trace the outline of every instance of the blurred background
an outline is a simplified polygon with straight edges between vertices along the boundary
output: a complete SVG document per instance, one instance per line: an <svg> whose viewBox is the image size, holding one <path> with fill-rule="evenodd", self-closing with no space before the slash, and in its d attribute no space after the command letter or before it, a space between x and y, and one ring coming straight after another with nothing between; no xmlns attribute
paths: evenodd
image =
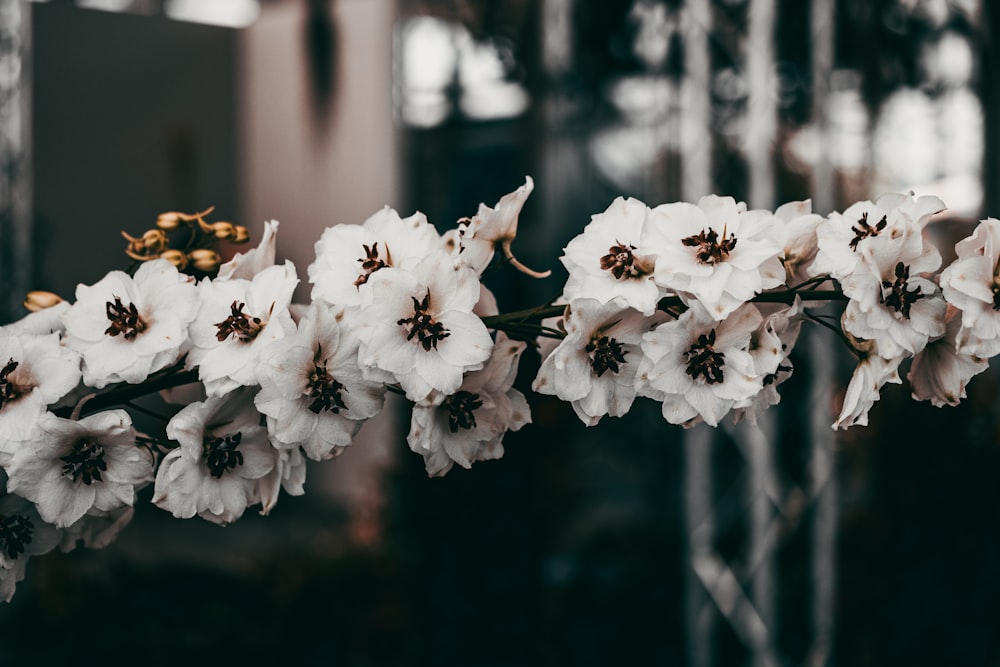
<svg viewBox="0 0 1000 667"><path fill-rule="evenodd" d="M420 209L443 230L534 176L536 187L521 217L516 251L526 265L555 272L546 282L503 271L491 283L503 311L538 305L562 291L561 248L619 194L653 205L718 192L762 208L808 197L821 215L891 190L943 197L950 216L933 228L944 254L985 215L1000 215L999 9L980 0L0 0L0 323L17 319L27 289L49 289L71 298L75 288L126 264L119 230L141 233L162 211L216 208L217 217L247 225L256 239L266 219L280 219L279 255L294 260L302 279L323 227L361 221L388 203L405 215ZM796 371L760 428L681 429L664 423L656 405L638 401L630 416L586 429L561 402L533 396L533 424L505 439L506 457L431 480L405 444L408 410L398 403L372 422L340 460L310 467L304 498L283 497L269 518L252 514L224 529L198 519L180 522L146 502L117 541L104 550L34 558L12 602L0 608L0 663L65 664L72 658L163 665L196 658L361 666L404 665L999 665L1000 445L994 370L975 378L961 407L940 409L910 401L908 386L887 386L868 426L837 435L830 429L852 365L827 332L806 332L793 358ZM540 362L528 353L517 384L526 390Z"/></svg>

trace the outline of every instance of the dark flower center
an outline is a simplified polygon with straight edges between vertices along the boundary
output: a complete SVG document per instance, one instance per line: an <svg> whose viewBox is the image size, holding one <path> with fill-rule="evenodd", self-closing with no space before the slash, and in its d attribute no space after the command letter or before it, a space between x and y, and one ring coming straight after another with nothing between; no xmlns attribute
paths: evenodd
<svg viewBox="0 0 1000 667"><path fill-rule="evenodd" d="M239 431L234 434L206 439L204 445L204 455L206 464L212 476L218 479L228 470L234 469L244 463L243 453L237 450L243 436Z"/></svg>
<svg viewBox="0 0 1000 667"><path fill-rule="evenodd" d="M855 232L855 236L852 240L849 245L852 251L856 251L858 245L863 239L876 236L887 226L887 218L884 214L879 222L872 226L868 223L868 213L864 212L856 225L851 228Z"/></svg>
<svg viewBox="0 0 1000 667"><path fill-rule="evenodd" d="M697 340L684 354L684 360L687 364L686 373L696 380L700 377L708 384L714 384L724 382L725 355L714 350L716 335L715 328L708 333L700 335Z"/></svg>
<svg viewBox="0 0 1000 667"><path fill-rule="evenodd" d="M309 410L317 414L323 411L330 411L336 414L341 410L346 408L341 392L346 391L345 387L330 374L326 367L327 361L320 362L316 361L307 385L308 397L312 400L309 406ZM316 351L318 356L321 351Z"/></svg>
<svg viewBox="0 0 1000 667"><path fill-rule="evenodd" d="M609 370L613 373L618 373L622 364L626 363L625 356L628 352L623 349L622 344L615 339L607 336L603 336L599 338L591 339L585 348L591 360L591 365L594 373L599 377Z"/></svg>
<svg viewBox="0 0 1000 667"><path fill-rule="evenodd" d="M413 301L414 313L412 317L399 319L396 324L407 327L407 340L417 339L426 352L437 348L437 343L450 335L450 331L440 323L435 321L432 316L427 312L429 308L430 296L429 291L420 302L414 297L410 297Z"/></svg>
<svg viewBox="0 0 1000 667"><path fill-rule="evenodd" d="M365 258L359 258L357 261L361 263L362 272L353 283L358 288L367 282L371 274L378 270L387 266L387 263L379 257L378 242L374 242L370 248L367 244L362 244L366 254Z"/></svg>
<svg viewBox="0 0 1000 667"><path fill-rule="evenodd" d="M1000 285L993 283L992 288L993 297L992 306L993 310L997 311L1000 310ZM2 399L0 399L0 407L2 407Z"/></svg>
<svg viewBox="0 0 1000 667"><path fill-rule="evenodd" d="M127 340L132 340L147 327L145 322L141 319L134 303L130 303L127 308L119 297L115 295L113 304L111 301L106 302L106 315L110 323L109 327L105 330L105 334L113 337L120 334Z"/></svg>
<svg viewBox="0 0 1000 667"><path fill-rule="evenodd" d="M609 247L609 253L600 258L600 266L602 270L610 271L616 279L629 278L636 278L644 274L641 267L637 265L633 252L637 248L629 244L624 244L616 240L616 245Z"/></svg>
<svg viewBox="0 0 1000 667"><path fill-rule="evenodd" d="M764 375L762 382L765 387L775 383L779 375L783 373L786 373L792 370L792 366L788 366L779 364L775 372Z"/></svg>
<svg viewBox="0 0 1000 667"><path fill-rule="evenodd" d="M71 478L74 483L82 482L88 486L96 481L102 481L102 472L107 470L107 466L104 449L99 443L91 439L83 438L75 443L69 454L60 458L63 463L62 472L63 476Z"/></svg>
<svg viewBox="0 0 1000 667"><path fill-rule="evenodd" d="M696 255L698 261L704 264L715 264L725 260L736 246L737 240L734 234L730 234L728 238L725 237L725 227L721 240L713 228L703 230L698 234L683 238L682 242L685 246L697 248Z"/></svg>
<svg viewBox="0 0 1000 667"><path fill-rule="evenodd" d="M910 319L910 308L913 303L925 296L916 287L911 291L907 291L907 284L909 277L909 267L900 262L895 266L895 280L882 280L882 300L885 305L902 314L903 318Z"/></svg>
<svg viewBox="0 0 1000 667"><path fill-rule="evenodd" d="M15 559L25 551L25 546L31 543L34 526L28 517L21 515L4 516L0 515L0 547L9 559Z"/></svg>
<svg viewBox="0 0 1000 667"><path fill-rule="evenodd" d="M19 363L10 358L7 363L0 371L0 411L7 404L19 398L25 391L8 377L18 367Z"/></svg>
<svg viewBox="0 0 1000 667"><path fill-rule="evenodd" d="M476 427L476 420L473 412L484 405L477 393L461 390L443 400L441 407L448 411L448 419L450 431L455 434L460 428L469 430Z"/></svg>
<svg viewBox="0 0 1000 667"><path fill-rule="evenodd" d="M234 300L231 305L231 314L224 321L214 324L217 328L217 339L221 342L232 336L243 342L248 342L254 339L263 328L262 322L259 317L253 317L243 312L245 303Z"/></svg>

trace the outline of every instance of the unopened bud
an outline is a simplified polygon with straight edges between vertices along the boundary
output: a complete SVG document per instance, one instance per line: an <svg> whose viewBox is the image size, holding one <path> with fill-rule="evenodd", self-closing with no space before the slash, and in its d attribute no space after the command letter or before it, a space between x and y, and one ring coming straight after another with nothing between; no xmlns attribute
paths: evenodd
<svg viewBox="0 0 1000 667"><path fill-rule="evenodd" d="M57 305L64 300L55 293L44 291L30 291L25 298L23 304L26 309L31 312L37 312Z"/></svg>
<svg viewBox="0 0 1000 667"><path fill-rule="evenodd" d="M147 250L154 253L158 253L167 248L168 244L168 240L165 232L159 229L150 229L143 234L142 239L143 247Z"/></svg>
<svg viewBox="0 0 1000 667"><path fill-rule="evenodd" d="M235 235L231 240L235 243L244 243L248 241L250 237L247 227L240 225L234 225Z"/></svg>
<svg viewBox="0 0 1000 667"><path fill-rule="evenodd" d="M213 224L212 227L214 236L219 239L230 239L236 236L236 231L235 227L232 223L219 221Z"/></svg>
<svg viewBox="0 0 1000 667"><path fill-rule="evenodd" d="M183 214L176 212L167 212L159 215L156 224L157 227L162 230L169 231L177 229L182 226L184 217Z"/></svg>
<svg viewBox="0 0 1000 667"><path fill-rule="evenodd" d="M188 258L191 262L195 269L205 272L210 272L215 270L220 265L220 257L215 251L208 249L197 249L188 254Z"/></svg>
<svg viewBox="0 0 1000 667"><path fill-rule="evenodd" d="M175 265L178 270L183 270L188 265L188 258L182 251L175 249L169 249L160 253L159 257L168 261Z"/></svg>

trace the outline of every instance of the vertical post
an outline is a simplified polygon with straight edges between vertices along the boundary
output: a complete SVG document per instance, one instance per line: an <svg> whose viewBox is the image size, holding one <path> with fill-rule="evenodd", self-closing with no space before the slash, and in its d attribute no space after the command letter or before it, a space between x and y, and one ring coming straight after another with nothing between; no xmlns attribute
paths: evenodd
<svg viewBox="0 0 1000 667"><path fill-rule="evenodd" d="M709 0L688 0L682 9L681 23L684 28L683 34L686 71L681 85L682 103L680 114L680 124L682 135L682 151L681 200L693 202L712 192L712 152L710 87L712 78L709 38L712 27L711 4Z"/></svg>
<svg viewBox="0 0 1000 667"><path fill-rule="evenodd" d="M812 108L811 112L812 124L820 140L820 149L814 157L812 190L813 210L823 215L828 214L835 206L834 187L834 173L827 144L829 140L829 122L827 114L829 93L834 61L834 0L811 0L810 27L812 54Z"/></svg>
<svg viewBox="0 0 1000 667"><path fill-rule="evenodd" d="M32 279L31 224L30 108L30 11L26 0L0 0L0 69L7 72L18 72L18 76L0 79L0 282L4 287L0 305L0 325L20 314L22 301Z"/></svg>
<svg viewBox="0 0 1000 667"><path fill-rule="evenodd" d="M712 516L712 495L711 452L715 430L703 425L686 431L684 435L685 468L684 481L685 485L684 498L688 561L685 596L685 618L688 656L690 667L710 667L713 663L713 638L716 615L713 604L702 580L698 574L698 560L712 558L714 523Z"/></svg>
<svg viewBox="0 0 1000 667"><path fill-rule="evenodd" d="M776 98L773 79L773 68L775 60L775 27L776 23L775 0L752 0L749 6L746 57L746 75L749 91L745 150L749 168L748 203L751 208L772 208L775 202L775 176L773 146L776 134Z"/></svg>

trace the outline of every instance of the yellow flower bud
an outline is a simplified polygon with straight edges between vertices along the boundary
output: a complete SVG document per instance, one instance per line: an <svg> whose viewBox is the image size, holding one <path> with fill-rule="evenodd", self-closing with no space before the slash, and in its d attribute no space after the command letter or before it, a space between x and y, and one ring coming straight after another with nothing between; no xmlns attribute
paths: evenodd
<svg viewBox="0 0 1000 667"><path fill-rule="evenodd" d="M46 291L31 291L27 294L23 303L24 307L31 312L37 312L55 306L64 300L54 293Z"/></svg>
<svg viewBox="0 0 1000 667"><path fill-rule="evenodd" d="M220 265L220 257L214 250L208 249L196 249L188 254L188 258L192 263L195 269L205 272L209 272L215 270Z"/></svg>
<svg viewBox="0 0 1000 667"><path fill-rule="evenodd" d="M236 229L232 223L220 221L213 224L212 227L214 236L219 239L228 239L233 238L236 234Z"/></svg>
<svg viewBox="0 0 1000 667"><path fill-rule="evenodd" d="M248 241L250 237L248 229L242 225L234 225L235 235L231 240L235 243L244 243Z"/></svg>
<svg viewBox="0 0 1000 667"><path fill-rule="evenodd" d="M182 226L184 215L177 212L167 212L159 215L156 224L157 227L162 230L169 231L177 229Z"/></svg>
<svg viewBox="0 0 1000 667"><path fill-rule="evenodd" d="M145 250L155 253L158 253L166 249L168 245L168 240L165 232L159 229L150 229L143 234L142 239L142 244Z"/></svg>
<svg viewBox="0 0 1000 667"><path fill-rule="evenodd" d="M168 261L175 265L179 270L183 270L188 265L188 258L182 251L175 249L169 249L160 253L159 257Z"/></svg>

